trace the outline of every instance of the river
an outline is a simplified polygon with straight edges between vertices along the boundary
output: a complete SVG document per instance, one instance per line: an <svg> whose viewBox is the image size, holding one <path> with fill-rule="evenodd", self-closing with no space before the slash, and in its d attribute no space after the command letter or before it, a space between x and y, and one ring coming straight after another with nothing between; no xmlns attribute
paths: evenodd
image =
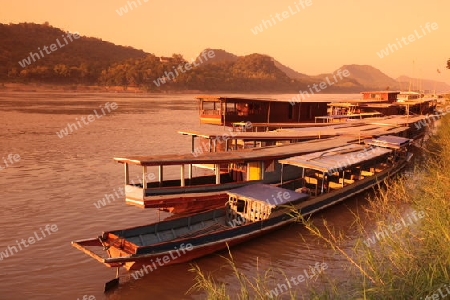
<svg viewBox="0 0 450 300"><path fill-rule="evenodd" d="M70 241L98 236L103 231L151 223L170 214L126 205L121 198L99 209L93 204L123 184L123 167L111 159L118 156L178 153L189 152L191 139L176 132L182 129L205 129L209 126L199 124L196 102L193 95L176 94L168 95L79 93L3 92L0 96L0 216L0 256L0 299L84 299L129 299L204 299L205 295L200 292L186 293L193 284L194 274L189 272L190 264L181 264L158 269L138 280L132 279L128 273L122 273L124 283L112 293L103 294L104 283L115 277L115 270L107 268L71 246ZM326 272L344 280L346 275L346 261L327 247L300 225L295 224L273 233L233 248L232 253L239 270L250 277L271 268L273 273L270 286L285 283L285 277L297 276L316 262L328 264ZM351 228L352 211L359 209L364 202L363 198L350 200L315 215L316 219L325 218L332 227L346 231L349 248L357 234ZM226 283L232 291L239 291L237 281L223 257L228 253L223 252L205 257L196 261L202 270L213 273L217 281ZM358 94L346 95L313 95L312 100L340 100L361 98ZM310 280L291 287L301 293L307 284L325 285L324 282ZM57 136L70 123L77 123L69 135ZM269 95L275 98L289 99L294 95ZM85 120L97 111L97 117Z"/></svg>

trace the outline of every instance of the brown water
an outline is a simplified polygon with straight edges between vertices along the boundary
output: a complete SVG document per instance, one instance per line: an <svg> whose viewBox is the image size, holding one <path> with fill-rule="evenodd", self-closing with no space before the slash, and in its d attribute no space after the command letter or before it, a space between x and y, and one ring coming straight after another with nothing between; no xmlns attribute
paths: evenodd
<svg viewBox="0 0 450 300"><path fill-rule="evenodd" d="M11 253L0 262L0 299L82 299L83 295L93 295L97 299L204 299L204 294L197 293L184 294L192 286L194 275L188 271L190 264L184 264L161 268L138 280L130 279L129 274L123 273L125 283L112 293L103 295L103 284L115 276L115 270L107 268L71 246L70 241L98 236L103 231L150 223L170 215L151 209L145 210L125 205L123 198L97 210L94 203L123 184L123 167L113 161L112 157L134 154L139 155L189 152L190 138L177 134L177 130L208 128L204 125L200 126L193 95L166 95L158 96L111 94L89 94L1 93L0 98L0 168L0 216L0 253L10 249ZM231 249L239 270L252 277L260 270L273 269L273 286L284 283L285 277L297 276L315 262L326 262L330 268L326 271L342 281L347 275L345 259L325 247L323 243L310 236L300 224L291 226ZM359 209L363 200L353 199L316 215L315 219L325 217L331 225L348 233L348 248L356 236L351 227L351 210ZM217 253L196 261L203 270L213 273L218 281L227 283L230 289L238 291L237 281L224 260ZM55 134L64 128L96 110L100 114L100 106L115 101L118 108L61 139ZM326 100L358 99L360 95L314 95L315 99ZM20 241L35 236L35 243L19 246ZM7 154L20 155L20 161L9 163ZM58 226L56 232L44 232L46 224ZM301 283L294 288L301 292L306 283ZM273 95L279 98L289 98L293 95ZM319 281L317 285L326 284Z"/></svg>

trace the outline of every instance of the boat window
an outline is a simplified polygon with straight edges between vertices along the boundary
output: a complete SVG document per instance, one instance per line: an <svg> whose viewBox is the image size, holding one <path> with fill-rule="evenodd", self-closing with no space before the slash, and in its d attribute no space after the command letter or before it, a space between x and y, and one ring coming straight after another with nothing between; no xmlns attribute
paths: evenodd
<svg viewBox="0 0 450 300"><path fill-rule="evenodd" d="M250 103L249 106L249 114L251 115L255 115L255 114L257 115L262 113L262 105L258 103Z"/></svg>
<svg viewBox="0 0 450 300"><path fill-rule="evenodd" d="M265 172L274 172L275 170L275 161L273 160L269 160L271 161L266 161L265 164Z"/></svg>
<svg viewBox="0 0 450 300"><path fill-rule="evenodd" d="M236 114L237 112L236 105L237 104L233 102L229 102L227 103L226 104L226 110L227 114Z"/></svg>
<svg viewBox="0 0 450 300"><path fill-rule="evenodd" d="M244 212L245 214L245 206L246 202L242 200L238 200L236 206L237 213L238 212L242 212L240 213Z"/></svg>

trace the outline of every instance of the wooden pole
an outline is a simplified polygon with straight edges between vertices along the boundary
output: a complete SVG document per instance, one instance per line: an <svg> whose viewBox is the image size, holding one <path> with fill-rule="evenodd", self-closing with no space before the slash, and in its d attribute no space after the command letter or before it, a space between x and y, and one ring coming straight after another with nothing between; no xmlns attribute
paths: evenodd
<svg viewBox="0 0 450 300"><path fill-rule="evenodd" d="M223 105L224 103L224 109L222 110L223 116L223 128L225 131L226 125L226 119L227 107L227 103L225 98Z"/></svg>
<svg viewBox="0 0 450 300"><path fill-rule="evenodd" d="M215 167L216 183L216 184L220 184L220 164L216 164Z"/></svg>
<svg viewBox="0 0 450 300"><path fill-rule="evenodd" d="M185 185L184 170L184 165L181 165L180 174L180 178L181 178L180 182L180 186L184 187Z"/></svg>
<svg viewBox="0 0 450 300"><path fill-rule="evenodd" d="M125 185L128 185L129 183L129 167L127 163L124 164L125 178Z"/></svg>
<svg viewBox="0 0 450 300"><path fill-rule="evenodd" d="M159 186L162 187L163 185L163 165L159 165L158 170Z"/></svg>
<svg viewBox="0 0 450 300"><path fill-rule="evenodd" d="M143 175L142 181L143 191L143 197L145 197L145 191L147 188L147 180L146 176L147 172L147 166L143 166L143 171L142 175Z"/></svg>
<svg viewBox="0 0 450 300"><path fill-rule="evenodd" d="M193 167L192 169L192 164L189 164L188 170L189 184L190 185L192 185L192 178L193 176L192 171Z"/></svg>

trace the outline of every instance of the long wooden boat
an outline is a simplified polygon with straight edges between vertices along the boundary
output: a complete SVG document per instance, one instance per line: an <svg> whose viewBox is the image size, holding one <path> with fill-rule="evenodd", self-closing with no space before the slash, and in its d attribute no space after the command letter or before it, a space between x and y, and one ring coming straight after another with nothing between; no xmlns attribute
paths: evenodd
<svg viewBox="0 0 450 300"><path fill-rule="evenodd" d="M302 176L297 179L282 183L280 187L263 184L248 185L227 192L228 200L225 206L204 212L154 223L147 225L103 232L99 237L71 242L73 246L94 258L108 267L123 267L129 270L137 270L141 268L152 271L156 268L173 264L186 262L246 241L274 230L294 221L290 213L293 209L299 211L301 215L306 216L344 200L376 185L388 177L397 173L405 166L409 159L407 148L411 140L393 136L389 136L370 141L365 145L353 144L324 151L293 157L279 161L285 167L289 165L300 169Z"/></svg>
<svg viewBox="0 0 450 300"><path fill-rule="evenodd" d="M281 166L277 161L289 157L328 149L344 145L355 138L353 137L341 138L314 140L301 143L250 149L230 152L208 152L195 156L191 153L174 155L134 156L123 158L114 158L118 162L124 164L125 174L125 191L126 203L144 208L158 208L175 213L184 213L195 212L223 206L228 198L226 191L250 184L261 183L270 184L280 182ZM283 180L290 180L300 176L298 168L288 166L283 171ZM180 171L179 179L164 179L164 171L171 166L176 166ZM132 181L130 174L130 166L141 168L142 178ZM212 175L194 175L195 170L197 174L201 168L207 168ZM159 174L150 178L149 174Z"/></svg>

